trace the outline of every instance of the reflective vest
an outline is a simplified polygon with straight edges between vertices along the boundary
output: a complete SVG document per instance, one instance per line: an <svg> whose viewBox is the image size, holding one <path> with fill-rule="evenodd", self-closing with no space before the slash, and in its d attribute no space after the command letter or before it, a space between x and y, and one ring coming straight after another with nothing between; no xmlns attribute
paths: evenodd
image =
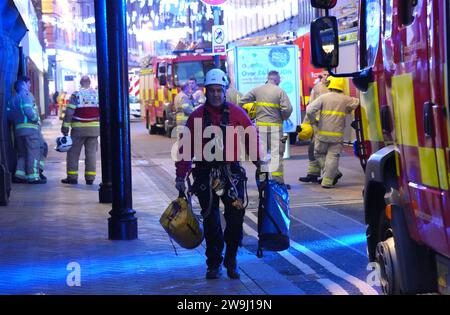
<svg viewBox="0 0 450 315"><path fill-rule="evenodd" d="M70 125L73 127L95 127L99 126L100 113L99 109L98 98L98 94L96 90L90 88L88 89L82 89L79 91L74 93L73 97L71 99L71 103L66 106L74 110L74 112Z"/></svg>

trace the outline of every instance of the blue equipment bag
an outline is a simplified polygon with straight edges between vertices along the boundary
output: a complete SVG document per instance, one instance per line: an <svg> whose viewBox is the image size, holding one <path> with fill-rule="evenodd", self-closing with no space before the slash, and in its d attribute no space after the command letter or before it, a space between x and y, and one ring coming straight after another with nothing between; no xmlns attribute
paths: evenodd
<svg viewBox="0 0 450 315"><path fill-rule="evenodd" d="M288 249L290 245L289 230L290 221L289 214L289 195L285 185L280 184L273 180L266 179L263 184L259 183L259 192L260 196L258 212L258 244L257 257L261 258L263 255L263 250L274 251L282 251Z"/></svg>

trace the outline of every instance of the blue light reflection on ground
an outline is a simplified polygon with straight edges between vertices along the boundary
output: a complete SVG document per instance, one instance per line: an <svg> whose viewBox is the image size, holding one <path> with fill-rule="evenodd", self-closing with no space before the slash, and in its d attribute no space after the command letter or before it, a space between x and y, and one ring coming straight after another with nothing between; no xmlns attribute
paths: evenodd
<svg viewBox="0 0 450 315"><path fill-rule="evenodd" d="M8 263L1 263L0 270L0 294L8 294L21 293L44 286L54 285L65 286L67 277L72 270L66 270L67 264L73 261L80 263L82 281L95 281L111 277L112 273L114 276L127 277L141 273L154 273L175 272L179 267L180 269L198 266L204 266L205 262L204 256L197 253L192 254L187 251L178 256L171 254L166 254L160 253L135 255L131 256L107 256L98 258L80 259L73 258L66 261L58 261L26 262L8 261ZM337 240L329 239L322 239L314 241L302 242L298 243L317 253L322 251L337 250L343 247L348 246L357 245L366 242L366 236L363 232L334 238ZM254 255L245 255L242 259L254 259Z"/></svg>
<svg viewBox="0 0 450 315"><path fill-rule="evenodd" d="M33 288L50 285L66 285L66 278L72 270L66 270L67 264L74 261L80 264L82 281L95 281L104 278L109 278L112 274L116 277L119 273L121 277L128 277L135 274L145 272L149 273L156 272L174 272L178 268L185 268L191 266L202 266L204 263L204 258L200 255L184 255L180 257L173 255L162 254L154 255L145 254L145 255L114 257L108 256L108 257L62 261L47 261L31 263L27 262L25 264L16 262L9 261L9 266L4 264L0 268L0 294L22 292L28 288Z"/></svg>
<svg viewBox="0 0 450 315"><path fill-rule="evenodd" d="M298 242L302 245L315 252L320 253L321 251L334 250L339 249L343 247L349 247L361 244L366 242L366 233L355 233L357 234L343 235L345 236L336 237L333 239L327 238L313 241L303 242Z"/></svg>

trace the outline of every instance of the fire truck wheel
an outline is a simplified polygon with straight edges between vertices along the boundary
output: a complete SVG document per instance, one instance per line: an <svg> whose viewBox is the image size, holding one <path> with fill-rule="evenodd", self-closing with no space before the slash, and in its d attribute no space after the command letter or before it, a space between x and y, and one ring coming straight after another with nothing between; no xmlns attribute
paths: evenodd
<svg viewBox="0 0 450 315"><path fill-rule="evenodd" d="M379 270L380 283L383 293L387 295L399 294L399 280L398 273L395 272L397 268L397 261L395 249L395 245L393 237L390 237L384 241L378 242L376 249L376 263L378 264Z"/></svg>
<svg viewBox="0 0 450 315"><path fill-rule="evenodd" d="M397 206L392 206L392 220L391 222L393 230L395 245L395 249L398 265L398 270L400 281L400 292L403 294L412 294L437 292L437 281L436 264L429 250L415 242L410 236L404 211L403 209Z"/></svg>

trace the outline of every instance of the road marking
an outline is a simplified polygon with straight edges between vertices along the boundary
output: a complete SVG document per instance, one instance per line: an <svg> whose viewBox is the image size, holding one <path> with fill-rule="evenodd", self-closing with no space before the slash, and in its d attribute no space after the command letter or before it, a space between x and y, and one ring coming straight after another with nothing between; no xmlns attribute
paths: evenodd
<svg viewBox="0 0 450 315"><path fill-rule="evenodd" d="M329 202L331 201L321 202L320 201L313 203L308 203L290 204L290 208L292 209L296 208L309 207L322 207L340 205L352 204L356 204L361 203L361 201L351 200L345 201L347 200L336 200L338 201ZM326 210L334 213L344 218L352 221L357 224L361 226L366 227L366 225L355 219L346 215L342 214L337 211L332 209L326 208ZM253 211L258 211L258 209L256 208L246 208L246 210Z"/></svg>
<svg viewBox="0 0 450 315"><path fill-rule="evenodd" d="M329 261L305 247L292 240L290 242L290 246L309 257L311 259L321 265L331 273L337 276L350 283L359 289L362 294L367 295L378 295L377 291L365 282L356 277L347 273ZM250 212L246 212L246 216L254 222L257 223L257 218L254 214Z"/></svg>
<svg viewBox="0 0 450 315"><path fill-rule="evenodd" d="M306 275L316 274L316 272L309 266L301 261L286 250L287 251L282 251L277 253L280 255L293 265L295 266ZM323 286L324 286L327 291L334 295L348 295L349 293L336 283L326 278L320 278L315 280ZM258 239L258 234L254 229L244 222L243 227L246 234Z"/></svg>
<svg viewBox="0 0 450 315"><path fill-rule="evenodd" d="M335 238L327 233L311 225L296 217L292 215L290 215L290 218L296 221L301 223L311 229L321 234L338 243L365 257L367 256L367 252L363 252L345 243L340 240Z"/></svg>
<svg viewBox="0 0 450 315"><path fill-rule="evenodd" d="M360 199L352 199L348 200L332 200L320 201L312 202L306 203L308 202L296 204L291 205L291 207L310 206L310 207L317 206L337 205L357 204L362 204L362 200Z"/></svg>
<svg viewBox="0 0 450 315"><path fill-rule="evenodd" d="M301 207L311 207L328 206L333 205L331 206L339 205L358 204L362 204L362 200L358 199L352 199L350 200L331 200L323 201L307 202L295 204L290 204L291 209L292 208ZM256 210L258 209L253 209Z"/></svg>

